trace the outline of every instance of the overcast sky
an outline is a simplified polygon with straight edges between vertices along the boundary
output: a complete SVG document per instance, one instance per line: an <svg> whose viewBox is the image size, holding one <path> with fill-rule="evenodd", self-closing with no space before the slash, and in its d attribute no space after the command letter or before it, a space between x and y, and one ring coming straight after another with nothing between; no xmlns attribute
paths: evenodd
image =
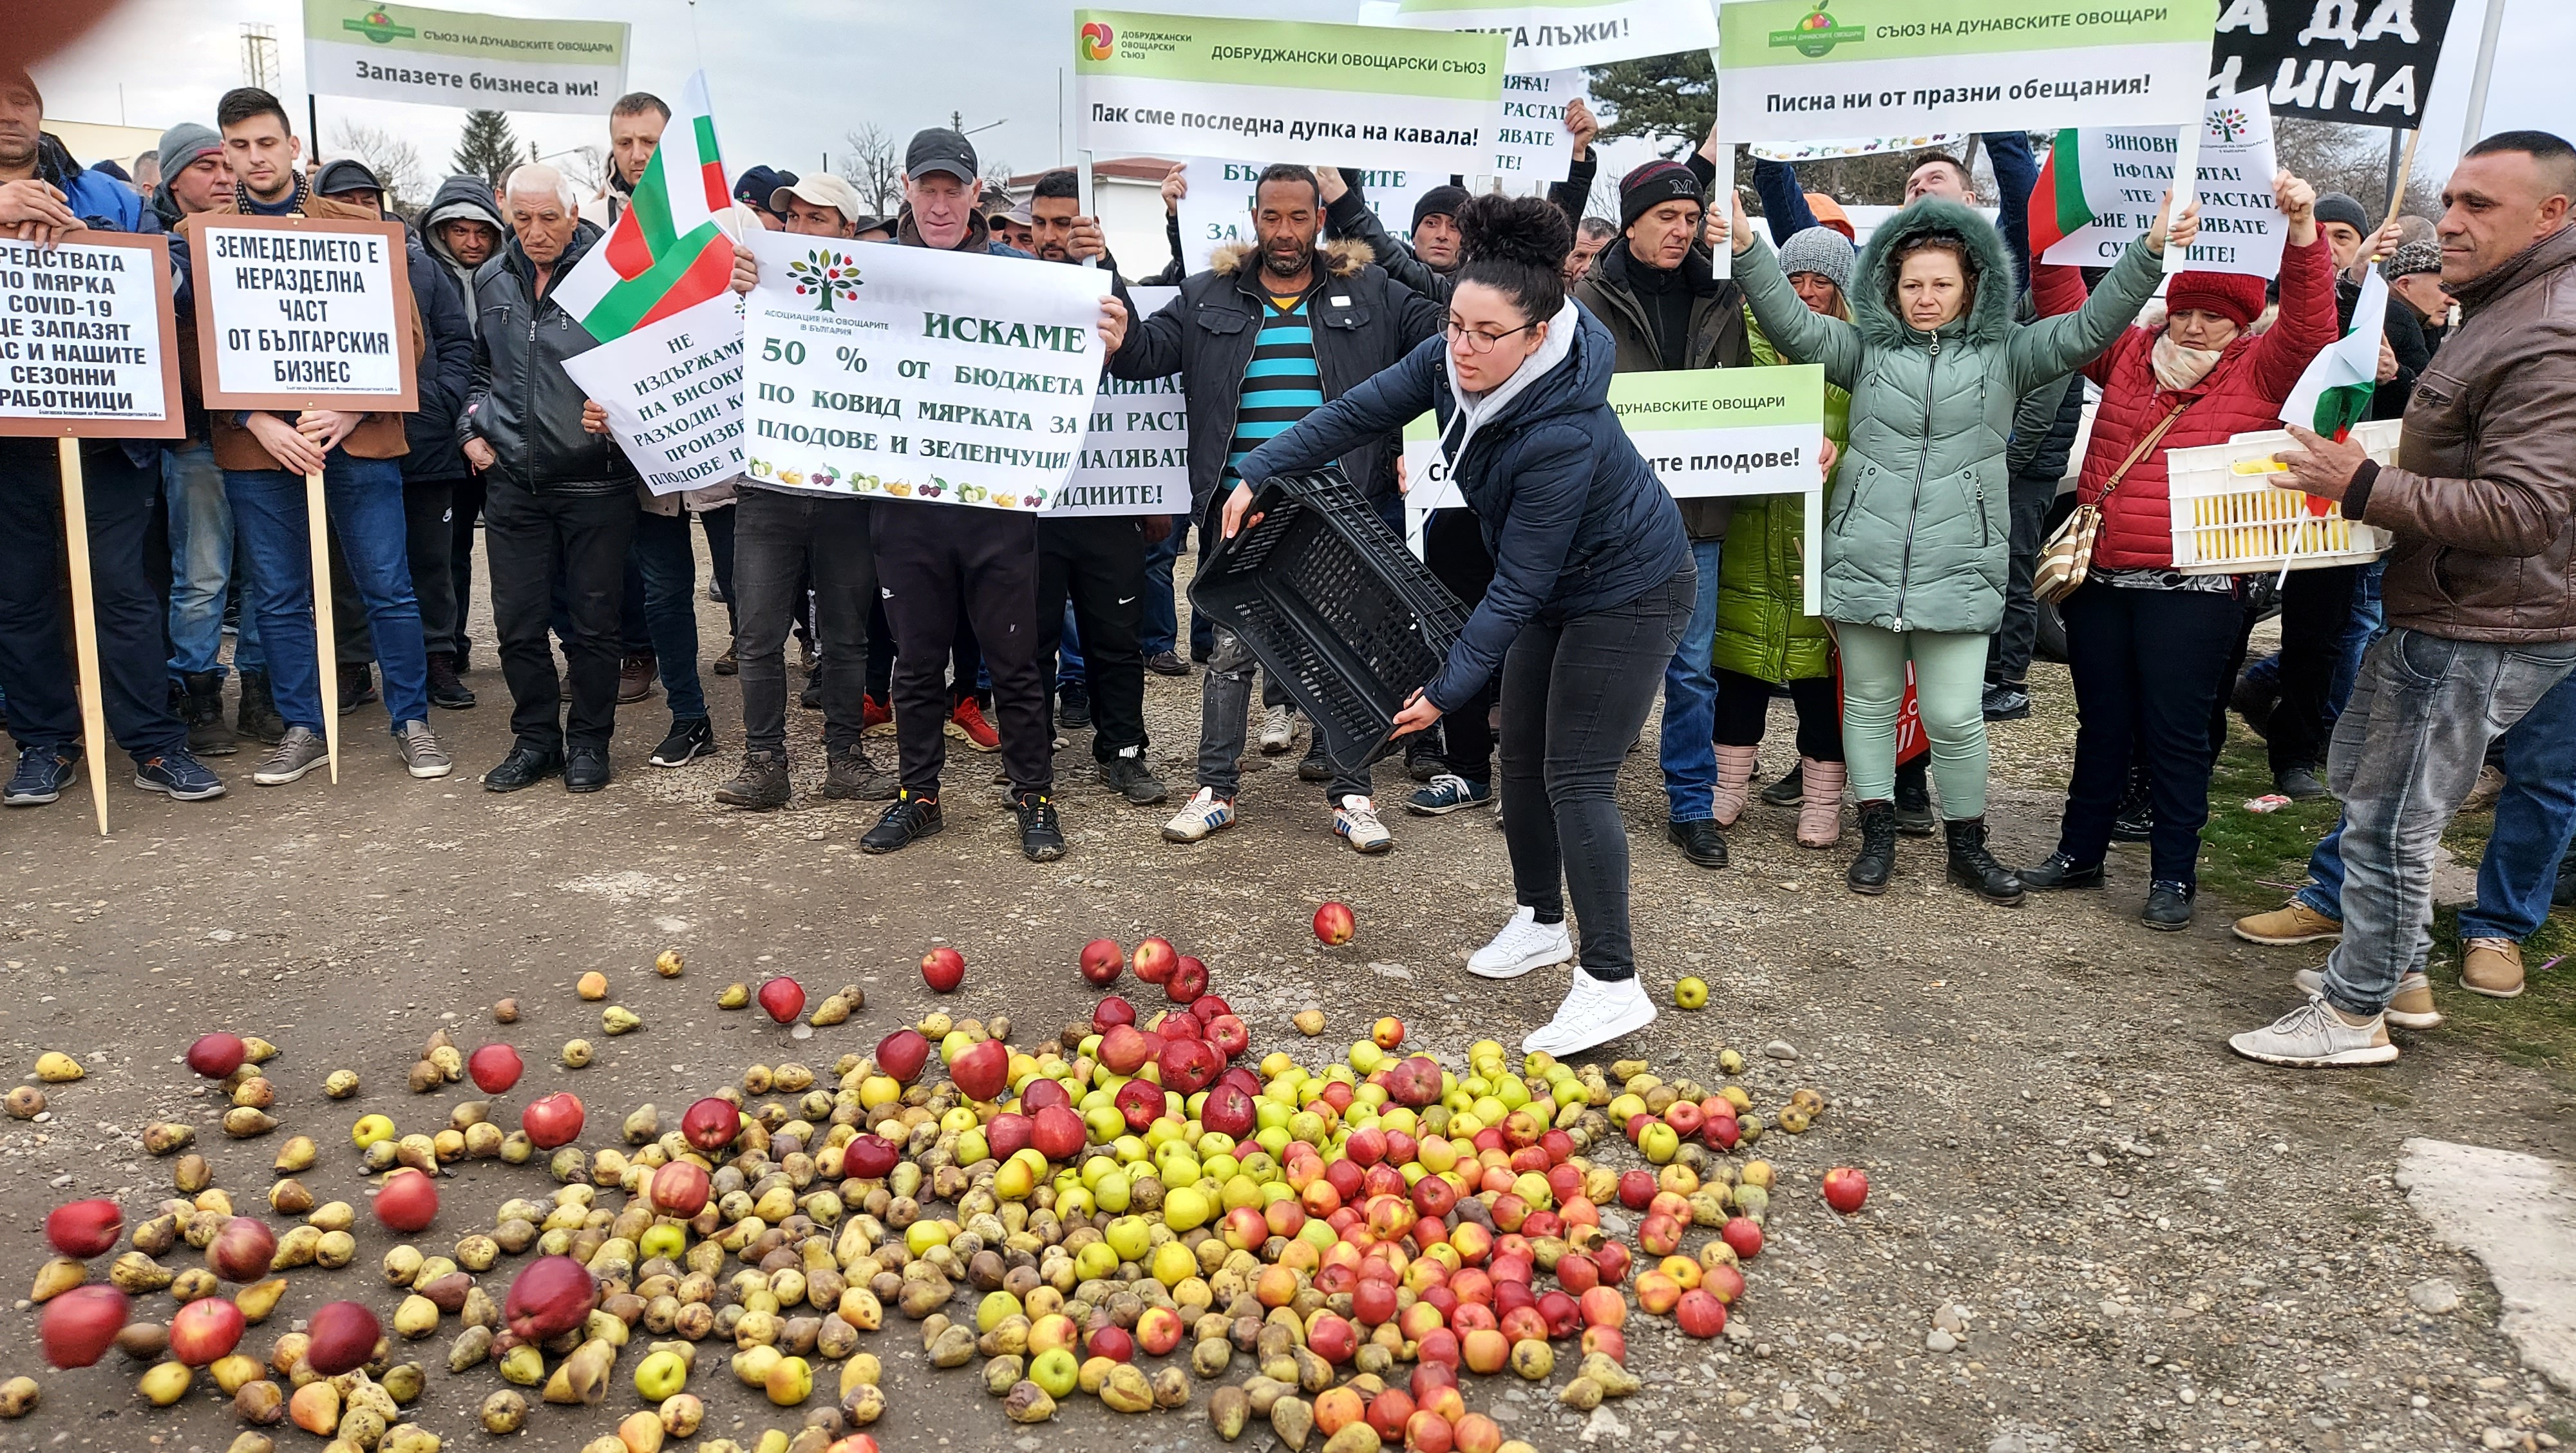
<svg viewBox="0 0 2576 1453"><path fill-rule="evenodd" d="M1026 172L1069 159L1070 131L1059 124L1058 77L1069 90L1070 0L463 0L453 7L514 15L627 20L633 25L629 85L675 97L690 70L706 68L726 156L733 167L766 162L802 172L840 154L845 131L871 122L900 137L961 112L974 137L982 155ZM240 23L274 25L284 74L279 90L302 125L304 73L298 0L130 0L77 48L39 70L50 114L67 119L162 128L183 120L210 121L216 97L242 80ZM2485 127L2570 130L2565 63L2576 54L2576 4L2568 0L2509 0ZM2484 0L2459 0L2444 63L2432 88L2420 164L2441 175L2458 151ZM325 145L344 119L386 129L415 143L432 178L446 173L463 113L435 107L324 96L319 104ZM1357 0L1132 0L1140 8L1324 20L1352 19ZM604 140L604 119L515 113L514 128L549 152ZM1645 153L1605 147L1611 175Z"/></svg>

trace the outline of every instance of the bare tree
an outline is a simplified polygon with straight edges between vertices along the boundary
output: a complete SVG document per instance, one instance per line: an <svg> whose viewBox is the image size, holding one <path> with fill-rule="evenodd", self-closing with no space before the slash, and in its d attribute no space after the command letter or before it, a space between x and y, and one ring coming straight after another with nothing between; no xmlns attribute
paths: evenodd
<svg viewBox="0 0 2576 1453"><path fill-rule="evenodd" d="M903 162L897 140L873 122L846 132L839 171L876 215L892 215L901 209Z"/></svg>
<svg viewBox="0 0 2576 1453"><path fill-rule="evenodd" d="M2390 133L2382 129L2278 115L2273 122L2278 163L2314 185L2319 193L2343 192L2357 199L2374 222L2388 205ZM2419 165L2407 183L2403 215L2438 218L2441 178Z"/></svg>
<svg viewBox="0 0 2576 1453"><path fill-rule="evenodd" d="M605 150L596 144L586 144L548 158L550 163L557 166L584 196L601 192L607 177L607 160Z"/></svg>
<svg viewBox="0 0 2576 1453"><path fill-rule="evenodd" d="M417 147L382 129L343 121L338 124L333 139L334 154L361 160L383 185L388 210L402 210L402 205L420 196L425 180Z"/></svg>

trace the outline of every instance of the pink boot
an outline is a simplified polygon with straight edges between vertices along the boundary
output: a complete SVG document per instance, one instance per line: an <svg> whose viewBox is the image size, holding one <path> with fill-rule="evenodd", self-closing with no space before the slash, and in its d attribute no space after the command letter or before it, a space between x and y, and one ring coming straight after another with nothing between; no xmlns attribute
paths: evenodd
<svg viewBox="0 0 2576 1453"><path fill-rule="evenodd" d="M1838 843L1842 829L1842 803L1847 780L1846 764L1839 762L1828 763L1803 758L1801 765L1803 792L1796 839L1803 848L1829 849Z"/></svg>
<svg viewBox="0 0 2576 1453"><path fill-rule="evenodd" d="M1747 807L1749 783L1757 764L1758 749L1753 746L1732 746L1717 744L1715 750L1717 771L1714 793L1714 819L1721 828L1732 827Z"/></svg>

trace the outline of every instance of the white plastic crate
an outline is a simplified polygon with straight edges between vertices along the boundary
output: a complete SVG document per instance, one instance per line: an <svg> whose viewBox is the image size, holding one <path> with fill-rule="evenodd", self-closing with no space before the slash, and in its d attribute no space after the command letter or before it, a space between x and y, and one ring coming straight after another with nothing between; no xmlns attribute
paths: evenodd
<svg viewBox="0 0 2576 1453"><path fill-rule="evenodd" d="M2338 504L2321 517L2308 512L2309 496L2273 485L2282 469L2273 458L2279 450L2299 447L2286 430L2241 434L2222 444L2167 450L2173 564L2184 575L2263 573L2364 562L2378 558L2394 544L2389 531L2343 518ZM2392 463L2398 445L2398 420L2359 423L2350 436L2377 462Z"/></svg>

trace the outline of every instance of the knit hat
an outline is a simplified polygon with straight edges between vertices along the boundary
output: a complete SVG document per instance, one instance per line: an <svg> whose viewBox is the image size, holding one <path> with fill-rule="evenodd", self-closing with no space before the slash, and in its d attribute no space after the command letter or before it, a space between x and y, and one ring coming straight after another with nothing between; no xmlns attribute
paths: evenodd
<svg viewBox="0 0 2576 1453"><path fill-rule="evenodd" d="M2265 308L2266 280L2253 276L2189 270L2174 277L2168 285L2166 299L2168 314L2187 309L2205 311L2226 317L2240 328L2249 327Z"/></svg>
<svg viewBox="0 0 2576 1453"><path fill-rule="evenodd" d="M1658 160L1643 164L1625 175L1620 182L1621 225L1624 230L1646 212L1666 202L1684 200L1704 204L1704 193L1696 176L1682 163L1669 160Z"/></svg>
<svg viewBox="0 0 2576 1453"><path fill-rule="evenodd" d="M2441 253L2437 242L2427 239L2401 244L2381 265L2382 279L2392 282L2409 275L2429 273L2438 274L2441 268Z"/></svg>
<svg viewBox="0 0 2576 1453"><path fill-rule="evenodd" d="M220 135L213 129L198 123L180 123L163 132L158 149L160 173L166 184L205 154L221 154L224 146Z"/></svg>
<svg viewBox="0 0 2576 1453"><path fill-rule="evenodd" d="M1470 200L1470 195L1464 188L1453 185L1440 185L1422 194L1415 204L1410 226L1418 230L1424 219L1433 215L1446 215L1455 219L1464 205Z"/></svg>
<svg viewBox="0 0 2576 1453"><path fill-rule="evenodd" d="M340 158L324 164L314 181L312 190L326 197L353 190L366 189L383 194L386 190L379 178L365 163L353 158Z"/></svg>
<svg viewBox="0 0 2576 1453"><path fill-rule="evenodd" d="M2365 236L2375 229L2359 201L2348 194L2336 192L2321 195L2314 205L2315 220L2321 226L2330 222L2344 223Z"/></svg>
<svg viewBox="0 0 2576 1453"><path fill-rule="evenodd" d="M1779 266L1785 276L1811 272L1825 277L1839 289L1848 291L1855 263L1855 251L1850 241L1828 226L1818 225L1800 231L1782 243L1778 251Z"/></svg>

